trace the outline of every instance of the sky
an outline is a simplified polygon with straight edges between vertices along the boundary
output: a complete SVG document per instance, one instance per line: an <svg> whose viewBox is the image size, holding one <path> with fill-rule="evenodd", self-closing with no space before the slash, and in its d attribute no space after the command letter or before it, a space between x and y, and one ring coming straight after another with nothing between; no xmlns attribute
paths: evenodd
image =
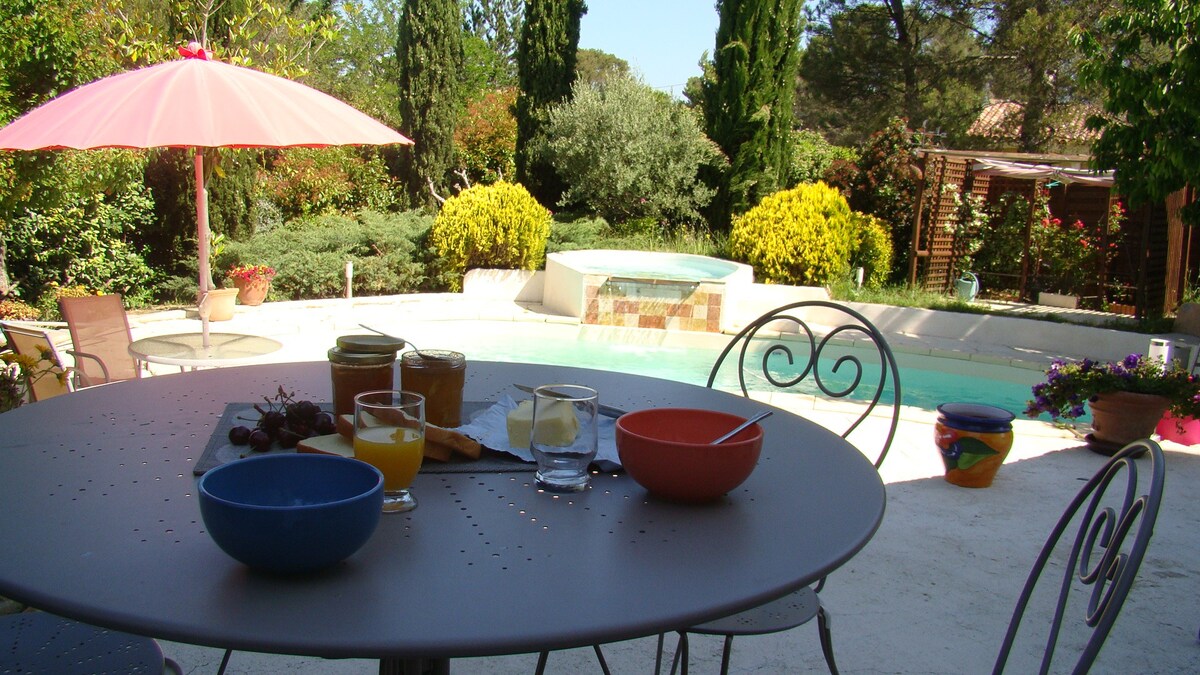
<svg viewBox="0 0 1200 675"><path fill-rule="evenodd" d="M625 60L647 85L671 93L679 99L688 78L702 74L698 64L703 53L713 51L718 20L714 0L587 0L588 11L581 19L579 48L602 50Z"/></svg>

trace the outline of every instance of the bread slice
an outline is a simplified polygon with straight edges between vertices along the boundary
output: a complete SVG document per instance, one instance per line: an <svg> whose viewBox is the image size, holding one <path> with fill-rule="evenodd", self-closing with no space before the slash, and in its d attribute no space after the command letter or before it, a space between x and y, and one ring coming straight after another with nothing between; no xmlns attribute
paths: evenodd
<svg viewBox="0 0 1200 675"><path fill-rule="evenodd" d="M434 444L448 446L458 453L472 460L479 460L482 448L478 442L458 432L442 428L435 425L426 424L426 445Z"/></svg>
<svg viewBox="0 0 1200 675"><path fill-rule="evenodd" d="M451 451L456 452L469 459L476 460L480 457L482 448L478 442L460 433L430 424L426 424L425 457L441 461L449 461ZM353 439L354 427L354 416L350 414L342 414L335 420L338 433L349 439Z"/></svg>

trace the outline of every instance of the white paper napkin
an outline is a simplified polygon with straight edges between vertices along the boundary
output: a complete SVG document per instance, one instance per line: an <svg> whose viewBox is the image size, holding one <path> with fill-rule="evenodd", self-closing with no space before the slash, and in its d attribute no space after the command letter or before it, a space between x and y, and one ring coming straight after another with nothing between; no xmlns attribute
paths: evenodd
<svg viewBox="0 0 1200 675"><path fill-rule="evenodd" d="M534 458L528 446L514 447L509 445L507 429L507 414L517 407L517 402L505 394L497 403L475 415L468 424L461 426L456 430L476 440L486 447L511 454L526 461L533 462ZM602 415L598 415L598 450L595 462L603 471L612 471L621 467L615 443L615 419Z"/></svg>

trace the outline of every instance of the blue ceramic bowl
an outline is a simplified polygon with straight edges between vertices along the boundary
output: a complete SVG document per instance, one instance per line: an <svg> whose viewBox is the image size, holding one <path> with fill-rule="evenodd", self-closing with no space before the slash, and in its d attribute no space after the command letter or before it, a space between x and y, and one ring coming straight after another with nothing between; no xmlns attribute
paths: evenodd
<svg viewBox="0 0 1200 675"><path fill-rule="evenodd" d="M383 476L377 469L361 461L337 456L299 453L260 456L231 462L206 472L199 482L199 499L202 518L210 537L229 555L252 568L275 573L302 573L329 567L352 555L368 540L378 525L382 510Z"/></svg>

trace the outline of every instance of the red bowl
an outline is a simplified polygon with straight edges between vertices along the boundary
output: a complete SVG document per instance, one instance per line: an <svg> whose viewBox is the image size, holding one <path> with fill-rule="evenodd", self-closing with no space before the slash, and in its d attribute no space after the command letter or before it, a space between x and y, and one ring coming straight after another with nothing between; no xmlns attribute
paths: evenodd
<svg viewBox="0 0 1200 675"><path fill-rule="evenodd" d="M682 408L656 408L627 413L616 421L616 442L621 463L629 475L652 494L671 500L687 502L702 502L715 500L741 484L752 473L760 454L763 438L762 426L754 424L719 446L710 442L744 422L746 418L717 411Z"/></svg>

